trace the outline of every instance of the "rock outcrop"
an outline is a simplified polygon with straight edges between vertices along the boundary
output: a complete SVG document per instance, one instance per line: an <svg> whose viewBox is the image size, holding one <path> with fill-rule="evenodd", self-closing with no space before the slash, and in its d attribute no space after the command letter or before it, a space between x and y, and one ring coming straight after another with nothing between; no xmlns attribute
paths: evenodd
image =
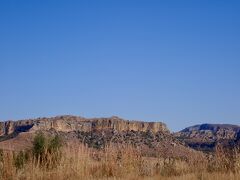
<svg viewBox="0 0 240 180"><path fill-rule="evenodd" d="M51 130L53 129L57 131L66 132L78 131L85 132L112 130L121 132L122 131L138 131L142 132L151 131L155 133L160 131L165 133L169 133L169 131L164 123L158 122L148 122L134 121L124 120L120 118L116 117L104 118L98 118L88 119L80 117L72 116L58 116L53 118L44 118L25 120L0 122L0 136L4 136L9 135L15 133L26 132L45 131Z"/></svg>
<svg viewBox="0 0 240 180"><path fill-rule="evenodd" d="M201 153L195 151L185 146L172 135L164 123L160 122L153 122L131 121L122 119L117 117L103 118L97 118L89 119L81 117L71 116L59 116L51 118L42 118L26 120L1 122L0 125L0 148L4 148L10 150L20 150L31 146L34 135L41 130L45 134L51 136L56 134L60 135L66 144L70 143L87 145L89 148L100 149L107 147L111 144L116 145L130 145L137 148L143 155L154 157L172 157L185 158L196 156L202 156Z"/></svg>
<svg viewBox="0 0 240 180"><path fill-rule="evenodd" d="M187 128L179 132L174 134L175 137L184 142L189 146L196 149L204 151L213 151L216 146L216 145L220 144L228 146L232 144L235 144L235 142L239 141L240 137L240 126L235 125L223 124L201 124L203 125L198 125L190 127Z"/></svg>

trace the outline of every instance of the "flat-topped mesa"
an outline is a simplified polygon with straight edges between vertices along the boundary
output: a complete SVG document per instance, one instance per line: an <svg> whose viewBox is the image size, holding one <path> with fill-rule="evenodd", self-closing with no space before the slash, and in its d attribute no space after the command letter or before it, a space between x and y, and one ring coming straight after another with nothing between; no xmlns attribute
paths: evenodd
<svg viewBox="0 0 240 180"><path fill-rule="evenodd" d="M236 125L222 124L200 124L202 125L197 125L186 128L183 130L175 134L177 137L181 137L193 139L212 140L232 140L237 138L237 135L240 131L240 126Z"/></svg>
<svg viewBox="0 0 240 180"><path fill-rule="evenodd" d="M72 116L58 116L53 118L43 118L27 120L14 121L0 122L0 136L7 135L14 133L25 132L34 132L40 130L46 131L52 129L58 131L65 132L80 131L84 132L99 131L112 130L121 132L122 131L143 131L141 132L151 131L155 133L160 131L165 133L169 133L169 131L165 124L161 122L148 122L134 121L124 120L120 118L116 117L104 118L98 118L88 119L80 117Z"/></svg>
<svg viewBox="0 0 240 180"><path fill-rule="evenodd" d="M160 131L163 132L169 132L169 131L164 123L160 122L150 122L132 121L124 120L117 117L111 117L113 118L94 119L92 119L92 129L95 130L101 130L110 129L118 131L143 131L141 132L151 131L155 133Z"/></svg>

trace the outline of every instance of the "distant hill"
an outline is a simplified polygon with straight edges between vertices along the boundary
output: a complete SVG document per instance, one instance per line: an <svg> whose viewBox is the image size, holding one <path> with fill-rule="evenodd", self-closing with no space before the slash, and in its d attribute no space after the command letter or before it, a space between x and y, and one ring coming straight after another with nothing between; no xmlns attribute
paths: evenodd
<svg viewBox="0 0 240 180"><path fill-rule="evenodd" d="M240 140L240 126L236 125L224 124L203 124L201 125L197 125L186 128L183 130L179 132L174 134L175 137L189 146L195 149L203 151L213 151L215 147L219 144L223 145L224 146L232 147L239 144Z"/></svg>
<svg viewBox="0 0 240 180"><path fill-rule="evenodd" d="M159 156L187 158L198 154L200 153L194 150L199 150L205 152L213 152L216 146L219 144L229 147L240 145L240 126L225 124L206 124L191 126L179 132L171 134L166 125L161 122L146 122L125 120L115 116L107 118L91 118L91 119L69 115L67 116L60 116L49 118L43 118L13 121L0 122L0 148L11 150L21 150L31 147L33 138L37 132L42 132L50 136L57 134L61 136L66 144L71 143L85 144L90 148L101 149L111 144L131 145L139 149L144 155L156 157Z"/></svg>
<svg viewBox="0 0 240 180"><path fill-rule="evenodd" d="M74 116L58 116L51 118L43 118L24 120L0 122L0 147L5 149L14 150L19 150L31 147L32 140L35 134L40 131L51 136L51 135L58 134L63 138L65 143L73 142L77 143L86 144L89 148L100 149L104 148L110 144L132 145L141 151L143 155L155 157L161 156L170 157L177 157L186 159L191 156L197 156L202 153L197 152L186 146L172 135L165 124L161 122L153 122L131 121L122 119L118 117L102 118L94 118L90 119Z"/></svg>

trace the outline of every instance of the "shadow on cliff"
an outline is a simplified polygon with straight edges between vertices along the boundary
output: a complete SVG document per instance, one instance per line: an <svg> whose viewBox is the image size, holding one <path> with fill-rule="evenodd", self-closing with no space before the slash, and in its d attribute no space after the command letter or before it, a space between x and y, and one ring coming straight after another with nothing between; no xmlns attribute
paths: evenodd
<svg viewBox="0 0 240 180"><path fill-rule="evenodd" d="M5 135L1 136L0 137L0 142L3 141L11 139L17 137L19 133L26 132L27 132L33 127L33 123L32 125L27 125L15 127L15 128L12 134L5 133Z"/></svg>

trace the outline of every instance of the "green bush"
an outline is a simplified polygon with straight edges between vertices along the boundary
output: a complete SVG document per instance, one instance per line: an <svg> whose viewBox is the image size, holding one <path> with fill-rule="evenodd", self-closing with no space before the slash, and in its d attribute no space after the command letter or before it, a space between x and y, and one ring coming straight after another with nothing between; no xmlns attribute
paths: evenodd
<svg viewBox="0 0 240 180"><path fill-rule="evenodd" d="M57 135L51 139L48 146L48 150L51 154L52 153L59 151L62 146L62 141L60 137L60 136Z"/></svg>
<svg viewBox="0 0 240 180"><path fill-rule="evenodd" d="M46 153L47 145L47 140L45 136L44 137L43 133L40 133L36 135L33 142L33 153L34 157L37 157L35 158L40 159L41 162L42 160L42 159L45 153Z"/></svg>
<svg viewBox="0 0 240 180"><path fill-rule="evenodd" d="M48 167L53 167L57 165L60 162L62 155L61 149L62 145L62 141L60 137L60 136L57 135L50 139L48 139L41 133L40 133L35 136L33 144L33 154L34 156L38 161L41 165L44 165Z"/></svg>

